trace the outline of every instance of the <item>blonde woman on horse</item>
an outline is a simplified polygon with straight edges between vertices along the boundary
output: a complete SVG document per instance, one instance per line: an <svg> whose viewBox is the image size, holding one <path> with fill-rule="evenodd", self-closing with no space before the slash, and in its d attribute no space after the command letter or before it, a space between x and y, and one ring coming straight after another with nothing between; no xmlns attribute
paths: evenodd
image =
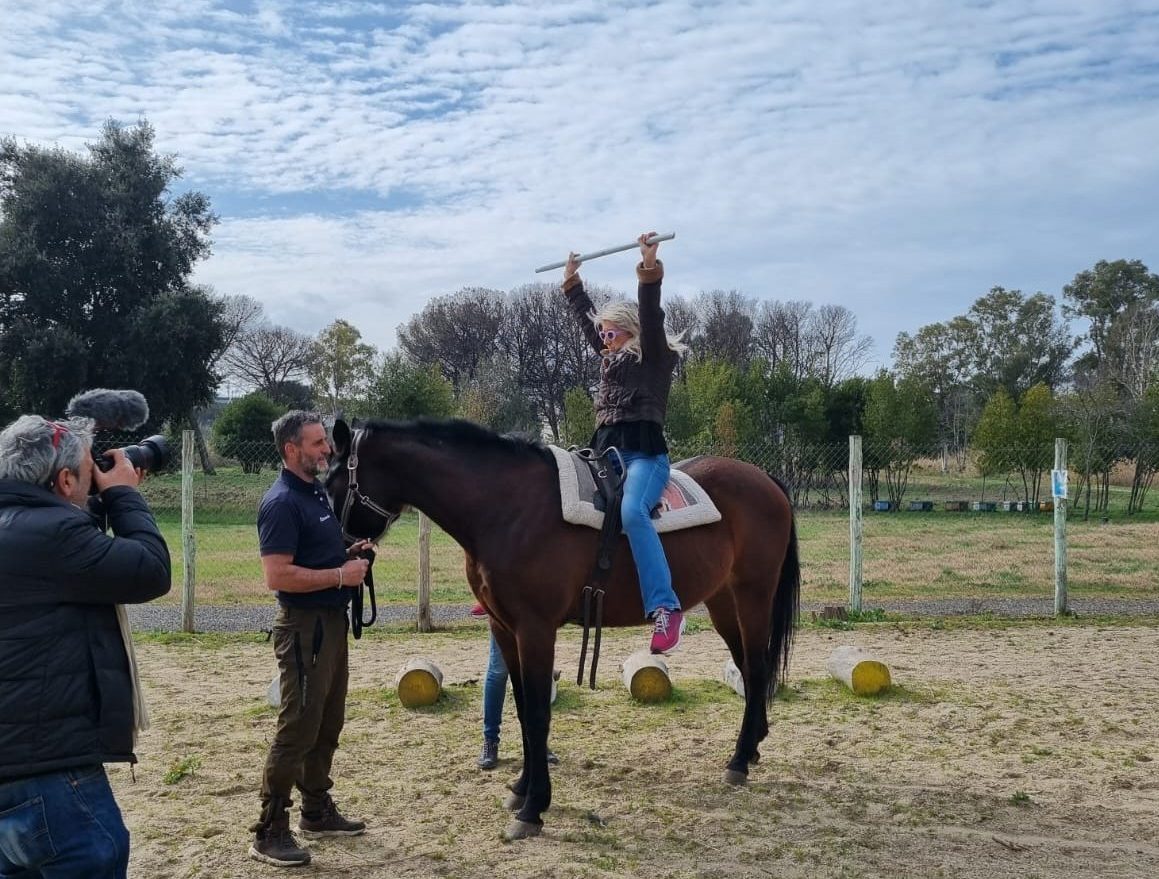
<svg viewBox="0 0 1159 879"><path fill-rule="evenodd" d="M564 270L563 291L589 342L601 357L601 377L595 401L596 430L590 444L599 454L613 447L619 451L627 471L623 490L622 521L637 569L645 615L652 623L651 652L668 654L679 645L685 625L684 613L673 589L668 563L650 515L669 480L670 465L664 429L668 397L675 367L686 346L679 338L666 335L660 299L664 265L657 259L658 243L646 243L655 233L639 235L641 262L637 265L638 301L611 301L597 312L582 285L576 253L570 254Z"/></svg>

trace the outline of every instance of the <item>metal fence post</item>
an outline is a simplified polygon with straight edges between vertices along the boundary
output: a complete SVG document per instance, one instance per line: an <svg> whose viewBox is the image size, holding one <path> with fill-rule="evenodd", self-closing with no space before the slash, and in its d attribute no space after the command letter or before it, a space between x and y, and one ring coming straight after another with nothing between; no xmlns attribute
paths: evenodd
<svg viewBox="0 0 1159 879"><path fill-rule="evenodd" d="M1066 497L1053 496L1054 522L1055 576L1055 614L1060 615L1067 613L1067 550L1066 529L1067 507L1068 501ZM1055 451L1054 470L1065 474L1067 467L1067 439L1055 438ZM1052 489L1055 483L1052 473ZM1052 496L1057 493L1052 490Z"/></svg>
<svg viewBox="0 0 1159 879"><path fill-rule="evenodd" d="M430 601L430 589L431 583L430 564L431 520L420 510L418 519L419 523L418 552L419 556L418 579L418 632L429 632L433 630Z"/></svg>
<svg viewBox="0 0 1159 879"><path fill-rule="evenodd" d="M181 534L183 565L183 576L181 606L182 631L189 633L194 632L195 586L195 543L193 527L193 475L195 451L193 430L184 430L182 434L181 483Z"/></svg>
<svg viewBox="0 0 1159 879"><path fill-rule="evenodd" d="M850 611L861 612L862 583L862 436L852 434L849 438L849 463L848 467L849 489L850 560L849 575L849 599Z"/></svg>

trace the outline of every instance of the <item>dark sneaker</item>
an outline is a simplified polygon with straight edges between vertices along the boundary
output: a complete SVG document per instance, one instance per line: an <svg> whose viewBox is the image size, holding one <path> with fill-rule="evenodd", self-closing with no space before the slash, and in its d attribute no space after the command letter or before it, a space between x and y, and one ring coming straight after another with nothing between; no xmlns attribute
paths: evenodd
<svg viewBox="0 0 1159 879"><path fill-rule="evenodd" d="M653 619L654 630L651 641L651 653L656 654L668 654L679 646L685 627L685 619L682 611L662 608L654 612Z"/></svg>
<svg viewBox="0 0 1159 879"><path fill-rule="evenodd" d="M279 867L307 866L311 860L310 852L299 846L289 827L288 813L281 811L267 824L259 824L254 827L255 836L249 850L250 858Z"/></svg>
<svg viewBox="0 0 1159 879"><path fill-rule="evenodd" d="M490 740L485 740L482 747L480 754L477 760L477 765L480 769L489 770L496 768L498 764L498 749L499 745L498 741Z"/></svg>
<svg viewBox="0 0 1159 879"><path fill-rule="evenodd" d="M309 838L344 836L355 836L363 834L367 828L365 822L347 819L339 813L333 800L327 797L321 809L317 812L302 812L299 823L299 829L304 837Z"/></svg>
<svg viewBox="0 0 1159 879"><path fill-rule="evenodd" d="M480 603L476 603L470 610L470 617L477 619L485 619L489 616L486 610Z"/></svg>
<svg viewBox="0 0 1159 879"><path fill-rule="evenodd" d="M560 759L553 751L549 749L547 753L546 762L550 765L559 765Z"/></svg>

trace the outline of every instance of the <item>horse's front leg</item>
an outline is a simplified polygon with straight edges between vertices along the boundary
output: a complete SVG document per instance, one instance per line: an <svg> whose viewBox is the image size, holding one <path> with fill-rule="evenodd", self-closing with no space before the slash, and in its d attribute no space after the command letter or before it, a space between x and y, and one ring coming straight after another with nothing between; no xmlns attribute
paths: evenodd
<svg viewBox="0 0 1159 879"><path fill-rule="evenodd" d="M538 626L521 632L517 638L519 653L521 701L520 718L524 744L524 763L523 772L513 788L514 797L524 795L524 800L504 835L509 841L539 835L543 824L542 815L551 805L551 786L547 761L547 745L550 726L550 702L554 653L555 629L549 626Z"/></svg>

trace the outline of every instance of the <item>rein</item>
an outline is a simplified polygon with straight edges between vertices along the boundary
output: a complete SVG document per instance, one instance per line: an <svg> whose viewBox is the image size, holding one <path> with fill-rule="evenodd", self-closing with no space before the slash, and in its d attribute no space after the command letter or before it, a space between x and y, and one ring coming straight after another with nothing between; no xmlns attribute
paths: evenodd
<svg viewBox="0 0 1159 879"><path fill-rule="evenodd" d="M349 517L355 503L369 510L383 519L383 528L371 542L376 544L384 536L394 522L400 517L400 513L392 513L375 502L361 491L358 480L358 448L365 434L365 430L357 429L354 434L347 463L348 483L340 517L340 529L347 548L360 540L349 533L348 528ZM372 574L374 553L368 550L359 556L368 560L371 564L362 583L353 596L351 611L351 629L354 639L360 639L363 628L373 624L378 616ZM363 586L369 596L370 606L370 617L366 620L363 613Z"/></svg>

